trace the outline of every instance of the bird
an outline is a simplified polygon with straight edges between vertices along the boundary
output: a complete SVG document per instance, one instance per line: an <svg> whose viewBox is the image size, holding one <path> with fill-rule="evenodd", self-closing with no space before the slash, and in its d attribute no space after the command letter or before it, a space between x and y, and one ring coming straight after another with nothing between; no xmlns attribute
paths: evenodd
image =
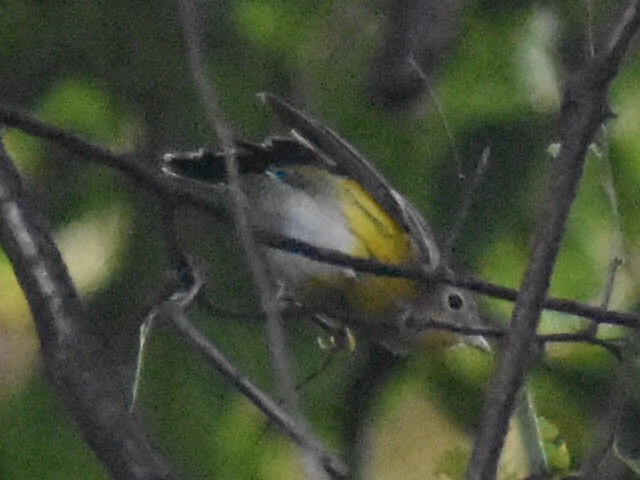
<svg viewBox="0 0 640 480"><path fill-rule="evenodd" d="M329 324L344 328L397 354L408 353L429 334L429 327L438 324L477 330L483 326L474 297L470 292L437 280L437 274L449 270L439 249L433 232L421 213L358 151L330 128L270 93L263 93L258 96L290 131L285 136L269 136L261 144L238 139L234 143L233 154L236 160L241 190L246 197L248 222L259 240L278 238L282 242L262 241L261 248L268 270L283 299L293 302ZM223 190L227 184L226 153L203 149L193 152L164 154L160 168L168 175L204 186L216 186ZM464 335L462 340L486 350L490 347L482 335Z"/></svg>

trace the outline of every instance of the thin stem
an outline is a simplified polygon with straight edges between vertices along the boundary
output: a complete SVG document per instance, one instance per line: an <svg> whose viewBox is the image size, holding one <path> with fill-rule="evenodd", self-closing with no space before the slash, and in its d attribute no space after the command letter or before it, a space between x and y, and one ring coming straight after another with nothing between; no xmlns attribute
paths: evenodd
<svg viewBox="0 0 640 480"><path fill-rule="evenodd" d="M305 451L312 455L323 468L334 478L347 478L348 470L343 461L326 449L300 421L287 412L254 384L226 357L222 351L188 320L187 311L199 294L203 284L203 275L198 269L188 265L191 282L185 289L176 291L165 301L157 305L148 317L167 317L198 352L202 355L239 391L267 416L270 421L280 429Z"/></svg>
<svg viewBox="0 0 640 480"><path fill-rule="evenodd" d="M304 420L300 410L298 395L293 378L291 356L287 345L279 303L263 259L260 255L249 224L246 198L243 192L234 150L233 136L230 128L225 120L212 84L205 72L196 8L193 0L179 0L179 4L191 72L198 92L202 100L209 121L222 145L226 160L227 185L231 199L231 208L234 224L249 265L260 300L261 306L267 318L267 334L271 355L273 368L280 395L291 414L303 426ZM304 462L308 478L328 478L322 470L320 459L315 458L307 451L303 451Z"/></svg>

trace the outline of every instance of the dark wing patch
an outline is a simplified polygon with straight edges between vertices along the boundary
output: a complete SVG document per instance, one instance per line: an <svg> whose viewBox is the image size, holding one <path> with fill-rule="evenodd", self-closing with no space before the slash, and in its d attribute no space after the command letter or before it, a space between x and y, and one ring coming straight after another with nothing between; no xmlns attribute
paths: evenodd
<svg viewBox="0 0 640 480"><path fill-rule="evenodd" d="M236 141L236 158L240 174L261 174L274 167L281 167L301 165L322 165L315 153L297 140L282 138L270 138L263 145L241 140ZM215 153L202 149L194 152L164 154L162 161L162 170L171 174L210 183L224 183L226 179L226 173L225 158L223 153Z"/></svg>

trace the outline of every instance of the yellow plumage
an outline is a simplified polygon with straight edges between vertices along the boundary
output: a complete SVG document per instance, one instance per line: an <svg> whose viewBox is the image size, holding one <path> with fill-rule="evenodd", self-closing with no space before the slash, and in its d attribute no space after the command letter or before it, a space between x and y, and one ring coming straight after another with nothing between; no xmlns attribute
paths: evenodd
<svg viewBox="0 0 640 480"><path fill-rule="evenodd" d="M416 261L416 253L406 231L386 213L367 191L358 183L350 179L343 179L338 182L338 193L343 214L354 236L354 246L350 254L355 257L370 258L386 263L400 265L407 265ZM354 309L372 317L382 317L390 314L401 306L415 300L417 293L415 283L411 280L371 275L365 275L358 281L350 282L348 296Z"/></svg>

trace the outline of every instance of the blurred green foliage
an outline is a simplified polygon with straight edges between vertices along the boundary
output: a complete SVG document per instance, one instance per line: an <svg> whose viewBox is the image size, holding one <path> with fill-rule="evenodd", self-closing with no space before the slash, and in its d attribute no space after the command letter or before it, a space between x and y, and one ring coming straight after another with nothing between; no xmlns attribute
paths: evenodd
<svg viewBox="0 0 640 480"><path fill-rule="evenodd" d="M199 4L211 76L236 133L258 140L271 132L272 121L253 94L271 90L325 120L369 156L426 215L442 239L452 225L466 184L458 178L456 161L469 176L486 146L491 148L490 164L456 250L462 269L494 282L517 287L526 265L530 236L544 191L546 171L553 158L547 147L558 139L555 127L562 79L583 62L587 48L586 2L469 2L462 11L458 38L433 83L435 92L414 113L389 113L371 105L365 93L366 74L382 39L386 17L383 1L216 0ZM16 105L112 150L137 152L137 160L154 166L162 152L215 145L190 79L175 2L3 0L0 5L0 101ZM165 280L169 265L157 200L114 172L12 130L3 133L8 149L26 176L36 201L61 239L71 224L78 239L64 252L67 259L80 258L92 269L90 282L77 272L75 278L96 319L95 327L125 372L132 368L140 313ZM279 479L300 477L300 468L293 447L267 424L260 414L166 328L153 335L145 363L140 408L154 439L188 478ZM364 470L369 478L407 478L407 472L453 479L463 471L469 439L492 366L485 355L462 348L417 352L382 379L364 419L374 448ZM612 106L618 117L609 123L602 148L590 156L552 285L552 294L599 304L612 256L624 255L611 306L631 310L638 304L640 261L639 143L640 61L634 55L612 86ZM33 361L35 350L30 320L5 259L1 260L0 379L0 413L0 478L107 478L102 467L78 437ZM535 371L533 387L548 439L557 447L551 455L557 472L579 466L607 402L616 362L596 347L563 345L550 347L545 362ZM211 276L210 297L218 304L245 311L257 311L239 249L228 225L186 211L180 227L189 251L206 260ZM338 449L347 448L345 419L350 417L349 394L357 361L343 353L302 390L305 410L319 436ZM251 377L266 388L272 383L261 322L199 313L196 320ZM316 347L314 326L296 321L290 327L300 378L318 369L326 355ZM596 42L622 3L609 0L596 3L591 21ZM585 324L560 315L545 314L544 328L552 331L575 330ZM509 303L485 300L486 316L506 323L511 307ZM614 463L608 478L629 478L630 469ZM92 225L110 217L109 229L96 235ZM606 185L613 185L618 218Z"/></svg>

